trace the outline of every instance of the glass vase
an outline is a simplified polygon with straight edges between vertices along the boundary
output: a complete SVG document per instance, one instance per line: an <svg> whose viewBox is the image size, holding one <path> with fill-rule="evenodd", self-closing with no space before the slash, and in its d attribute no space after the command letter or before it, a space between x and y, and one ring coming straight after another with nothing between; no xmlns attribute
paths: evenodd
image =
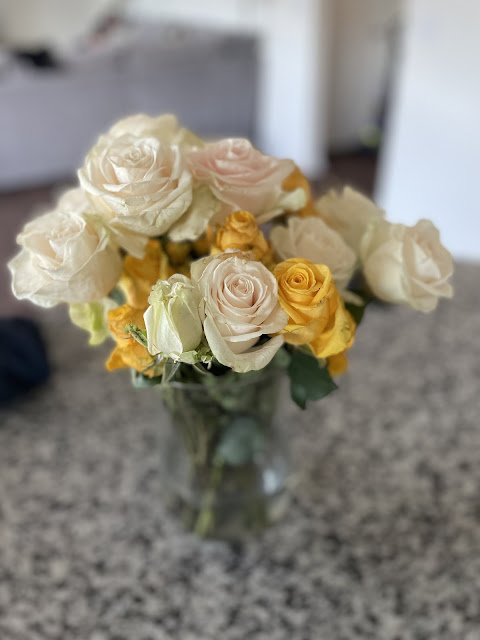
<svg viewBox="0 0 480 640"><path fill-rule="evenodd" d="M239 542L259 533L283 514L288 504L288 489L292 479L289 453L281 424L275 418L283 374L280 368L267 369L246 374L230 374L221 378L208 374L200 384L174 382L159 386L166 412L168 431L163 450L163 467L172 505L181 517L186 527L201 537L210 537Z"/></svg>

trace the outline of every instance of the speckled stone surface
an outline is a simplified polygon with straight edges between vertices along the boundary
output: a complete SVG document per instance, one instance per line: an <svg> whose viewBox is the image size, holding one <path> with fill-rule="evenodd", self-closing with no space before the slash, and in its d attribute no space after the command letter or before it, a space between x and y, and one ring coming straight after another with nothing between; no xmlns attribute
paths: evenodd
<svg viewBox="0 0 480 640"><path fill-rule="evenodd" d="M128 375L105 373L102 362L106 349L86 349L84 334L70 325L63 311L44 312L44 327L56 369L50 383L0 415L0 640L355 640L479 640L480 628L480 266L460 265L456 271L456 301L440 305L437 312L426 317L402 308L371 307L359 332L348 374L340 381L341 389L303 414L285 401L283 417L291 426L291 440L295 458L302 461L304 477L286 519L241 551L219 542L202 542L186 534L164 508L158 450L161 445L162 414L154 391L130 389Z"/></svg>

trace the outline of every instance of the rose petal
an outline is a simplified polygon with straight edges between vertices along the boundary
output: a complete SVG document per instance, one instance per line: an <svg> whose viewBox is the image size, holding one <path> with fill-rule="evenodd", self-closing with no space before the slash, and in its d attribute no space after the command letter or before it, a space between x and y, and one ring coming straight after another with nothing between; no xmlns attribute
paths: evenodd
<svg viewBox="0 0 480 640"><path fill-rule="evenodd" d="M229 347L220 333L215 323L212 318L206 317L204 324L204 331L209 345L216 359L225 366L229 367L234 371L241 373L264 368L272 359L284 342L283 336L277 336L271 339L263 345L259 347L255 347L241 354L235 354Z"/></svg>

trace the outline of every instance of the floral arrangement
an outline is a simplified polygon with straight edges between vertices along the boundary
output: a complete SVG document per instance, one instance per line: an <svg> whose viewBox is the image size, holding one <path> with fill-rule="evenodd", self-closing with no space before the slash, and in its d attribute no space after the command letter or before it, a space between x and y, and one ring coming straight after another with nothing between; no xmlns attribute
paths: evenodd
<svg viewBox="0 0 480 640"><path fill-rule="evenodd" d="M68 303L72 322L90 333L90 344L99 344L110 335L117 343L107 363L107 369L131 368L137 386L174 380L201 381L203 375L222 375L231 370L241 374L262 369L272 362L288 367L293 398L301 407L335 388L331 376L343 372L363 310L373 296L390 303L404 304L422 312L434 311L440 297L451 297L452 258L440 243L439 234L432 222L423 219L411 227L386 221L384 212L364 196L348 187L339 193L332 190L314 201L307 179L293 161L264 155L243 138L206 142L179 125L173 114L156 117L136 115L117 122L92 148L78 174L80 186L64 193L53 210L29 222L18 236L21 252L9 262L15 295L45 307Z"/></svg>
<svg viewBox="0 0 480 640"><path fill-rule="evenodd" d="M432 222L422 219L413 227L387 222L384 212L364 196L348 187L341 192L331 191L314 200L308 181L293 161L266 156L244 139L227 139L208 143L179 125L173 114L156 117L136 115L117 122L92 148L78 174L80 185L62 195L54 209L29 222L18 236L21 252L9 262L15 295L45 307L68 303L71 321L89 333L92 346L112 337L116 344L106 364L108 370L131 368L134 386L158 386L177 442L165 449L166 480L180 506L184 522L198 534L239 540L280 517L293 476L289 472L288 453L275 431L273 418L277 402L278 382L285 370L289 374L292 399L302 408L337 388L332 378L346 369L348 352L367 303L374 297L425 312L434 311L441 297L451 298L452 260Z"/></svg>

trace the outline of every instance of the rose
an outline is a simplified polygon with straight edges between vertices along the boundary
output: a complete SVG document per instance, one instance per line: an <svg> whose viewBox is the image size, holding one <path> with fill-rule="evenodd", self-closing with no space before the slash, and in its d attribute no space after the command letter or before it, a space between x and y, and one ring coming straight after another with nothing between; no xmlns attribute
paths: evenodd
<svg viewBox="0 0 480 640"><path fill-rule="evenodd" d="M384 216L384 211L380 209L370 200L357 191L346 186L341 194L332 190L317 200L314 205L317 213L330 227L338 232L349 246L359 255L361 242L364 235L371 226L380 222Z"/></svg>
<svg viewBox="0 0 480 640"><path fill-rule="evenodd" d="M221 252L231 249L237 249L241 251L252 251L256 260L264 261L264 259L271 256L271 251L268 243L260 229L253 215L246 211L240 210L230 214L222 226L217 229L216 240L216 245Z"/></svg>
<svg viewBox="0 0 480 640"><path fill-rule="evenodd" d="M112 126L107 135L116 138L127 134L131 134L140 137L154 137L168 145L193 146L203 146L203 141L186 128L179 128L177 116L170 114L164 114L159 116L153 117L143 114L137 114L123 119Z"/></svg>
<svg viewBox="0 0 480 640"><path fill-rule="evenodd" d="M293 171L295 164L290 160L281 160L263 154L254 148L247 139L230 138L206 145L204 148L195 150L188 154L187 161L191 171L197 181L207 184L218 199L226 204L225 214L237 210L246 210L252 213L260 224L281 212L280 200L284 194L281 182Z"/></svg>
<svg viewBox="0 0 480 640"><path fill-rule="evenodd" d="M161 354L176 361L191 361L189 354L198 347L203 335L202 324L199 313L199 300L198 295L189 278L180 274L175 274L166 281L161 280L154 286L149 298L150 305L144 315L145 326L147 331L148 351L153 355Z"/></svg>
<svg viewBox="0 0 480 640"><path fill-rule="evenodd" d="M112 371L119 368L132 368L148 377L155 377L161 374L162 370L161 366L157 365L154 358L150 355L145 346L141 344L132 336L125 332L126 325L131 324L143 331L145 326L142 311L129 306L127 303L117 308L109 311L107 315L111 334L116 342L116 346L110 356L106 363L107 370Z"/></svg>
<svg viewBox="0 0 480 640"><path fill-rule="evenodd" d="M283 343L283 336L277 336L269 340L262 345L255 347L261 336L274 334L282 330L289 318L278 304L277 285L274 277L261 263L247 259L245 255L239 252L229 252L200 259L191 265L192 282L197 286L201 297L200 311L207 340L213 354L220 363L238 372L244 372L261 369L267 365Z"/></svg>
<svg viewBox="0 0 480 640"><path fill-rule="evenodd" d="M80 189L75 189L66 193L60 200L56 208L28 223L17 237L17 242L23 247L19 254L11 260L8 266L12 274L14 295L20 299L29 299L36 304L45 307L51 307L61 302L72 303L81 303L101 300L114 288L121 274L122 264L116 245L112 244L110 234L104 226L95 223L82 215L86 205Z"/></svg>
<svg viewBox="0 0 480 640"><path fill-rule="evenodd" d="M378 298L391 303L406 304L419 311L430 312L436 308L440 297L451 298L454 293L449 281L453 273L453 264L451 255L440 242L439 232L431 221L423 219L410 228L402 224L391 224L384 221L369 233L364 240L362 248L363 271L368 284Z"/></svg>
<svg viewBox="0 0 480 640"><path fill-rule="evenodd" d="M176 242L191 241L198 239L206 230L209 223L221 209L221 204L208 187L207 185L194 185L191 204L178 221L173 224L168 231L168 235L170 239Z"/></svg>
<svg viewBox="0 0 480 640"><path fill-rule="evenodd" d="M277 265L273 272L278 282L278 295L280 304L289 317L289 321L283 332L286 343L308 345L318 358L325 358L345 351L353 342L355 326L352 318L345 308L336 288L328 266L314 263L300 258L292 258Z"/></svg>
<svg viewBox="0 0 480 640"><path fill-rule="evenodd" d="M124 260L122 277L120 285L126 297L126 301L130 306L143 311L148 307L148 299L153 286L159 279L166 280L174 273L174 269L170 265L168 256L163 250L160 242L155 239L150 239L146 247L144 257L139 259L131 255L127 255Z"/></svg>
<svg viewBox="0 0 480 640"><path fill-rule="evenodd" d="M300 218L292 216L288 220L287 226L275 226L270 233L270 238L275 255L280 261L300 256L312 262L325 264L329 267L338 290L343 291L348 284L353 274L356 264L356 256L352 249L347 245L339 234L328 226L319 218L314 217Z"/></svg>
<svg viewBox="0 0 480 640"><path fill-rule="evenodd" d="M302 203L293 202L292 204L286 203L285 212L287 215L293 213L301 217L316 216L317 214L312 197L310 183L299 167L295 166L294 171L283 181L282 186L283 189L288 192L297 192L302 191L304 195L305 201Z"/></svg>
<svg viewBox="0 0 480 640"><path fill-rule="evenodd" d="M188 208L192 199L192 177L185 167L178 147L165 145L154 137L138 137L128 133L117 138L102 137L94 148L88 153L84 167L78 173L80 183L89 196L97 211L106 218L111 226L150 236L158 236L168 230L182 215Z"/></svg>

